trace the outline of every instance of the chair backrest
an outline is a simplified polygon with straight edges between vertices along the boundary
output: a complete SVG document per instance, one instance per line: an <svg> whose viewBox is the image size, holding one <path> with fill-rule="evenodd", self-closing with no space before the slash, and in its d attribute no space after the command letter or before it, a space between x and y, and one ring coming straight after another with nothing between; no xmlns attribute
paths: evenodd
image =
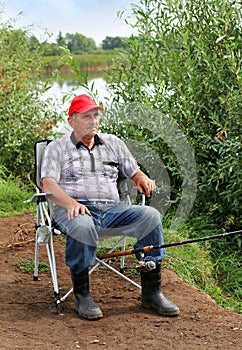
<svg viewBox="0 0 242 350"><path fill-rule="evenodd" d="M35 183L38 189L41 191L41 167L42 159L46 146L53 140L43 140L35 143L34 149L35 161Z"/></svg>

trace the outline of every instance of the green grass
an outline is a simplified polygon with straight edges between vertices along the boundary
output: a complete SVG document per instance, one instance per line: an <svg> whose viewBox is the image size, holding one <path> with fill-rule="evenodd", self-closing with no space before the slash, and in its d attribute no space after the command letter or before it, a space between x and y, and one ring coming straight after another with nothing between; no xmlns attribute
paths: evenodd
<svg viewBox="0 0 242 350"><path fill-rule="evenodd" d="M111 66L114 59L118 54L114 52L108 52L106 53L93 54L89 54L75 55L73 56L77 65L82 71L87 72L96 72L101 71L103 76L104 71ZM47 56L44 58L44 62L45 70L48 72L52 70L58 70L62 72L62 73L67 72L70 68L68 61L66 60L64 56Z"/></svg>
<svg viewBox="0 0 242 350"><path fill-rule="evenodd" d="M241 296L241 287L239 287L239 282L241 274L238 266L235 270L235 262L231 260L224 253L224 257L218 257L215 264L205 243L193 243L189 244L167 248L167 255L164 261L164 266L175 271L181 277L186 281L196 287L202 290L206 293L218 304L223 307L237 312L242 313ZM166 243L181 241L189 238L188 233L184 231L181 233L173 233L165 231ZM218 275L218 269L221 273L222 265L224 268L223 273L226 278L226 285L223 281L219 283L221 280ZM224 287L230 283L230 288ZM230 292L234 289L234 293Z"/></svg>
<svg viewBox="0 0 242 350"><path fill-rule="evenodd" d="M4 179L0 177L0 217L3 217L17 215L21 215L25 213L34 212L36 208L35 204L29 203L25 203L25 201L31 198L33 194L30 189L30 186L24 185L20 186L20 181L17 179L11 180L13 179Z"/></svg>
<svg viewBox="0 0 242 350"><path fill-rule="evenodd" d="M15 267L16 265L16 269L18 272L27 273L33 273L34 271L34 260L31 258L19 258L14 264ZM46 272L50 271L50 267L48 263L46 262L38 262L38 271L43 273Z"/></svg>

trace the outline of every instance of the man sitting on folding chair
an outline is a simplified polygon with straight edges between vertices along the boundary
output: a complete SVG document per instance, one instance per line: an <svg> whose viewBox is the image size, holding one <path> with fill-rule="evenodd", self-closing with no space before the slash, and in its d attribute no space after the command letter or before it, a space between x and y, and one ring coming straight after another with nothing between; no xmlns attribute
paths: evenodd
<svg viewBox="0 0 242 350"><path fill-rule="evenodd" d="M42 160L41 173L43 190L52 194L51 199L54 205L52 216L54 221L66 235L66 263L70 268L76 307L79 315L87 319L98 319L102 317L102 312L93 300L89 290L89 267L93 264L96 254L98 236L113 236L124 235L137 238L135 248L141 248L148 245L159 245L164 244L161 215L155 208L147 206L120 204L117 183L118 176L132 180L140 193L144 193L149 197L155 188L154 182L140 170L134 158L123 141L114 135L98 133L99 121L99 111L104 109L91 98L84 94L75 97L70 104L68 121L73 130L71 134L51 142L46 149ZM150 271L141 271L141 303L145 308L154 309L160 314L166 316L176 316L179 312L179 308L166 298L161 291L161 262L165 255L165 249L157 249L143 255L145 261L153 260L155 268Z"/></svg>

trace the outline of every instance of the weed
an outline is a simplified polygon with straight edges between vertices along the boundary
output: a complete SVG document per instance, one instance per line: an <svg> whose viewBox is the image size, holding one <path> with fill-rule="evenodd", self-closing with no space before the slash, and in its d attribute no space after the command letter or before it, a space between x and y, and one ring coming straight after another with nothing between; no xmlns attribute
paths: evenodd
<svg viewBox="0 0 242 350"><path fill-rule="evenodd" d="M19 258L15 264L14 262L14 266L16 266L16 270L19 272L26 273L30 273L34 272L34 260L31 258L26 259L24 258ZM38 265L39 272L43 272L42 273L46 272L50 270L49 264L46 262L39 262Z"/></svg>
<svg viewBox="0 0 242 350"><path fill-rule="evenodd" d="M1 168L0 169L0 217L3 217L15 215L20 215L29 212L33 212L35 209L35 205L31 203L29 204L24 204L24 201L28 199L32 196L30 193L30 186L24 184L17 178L15 179L10 176L6 176L2 175Z"/></svg>

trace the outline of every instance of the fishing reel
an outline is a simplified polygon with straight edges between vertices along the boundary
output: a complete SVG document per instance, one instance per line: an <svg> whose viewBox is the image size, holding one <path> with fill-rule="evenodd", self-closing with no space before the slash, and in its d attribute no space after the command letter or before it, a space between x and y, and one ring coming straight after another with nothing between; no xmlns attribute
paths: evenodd
<svg viewBox="0 0 242 350"><path fill-rule="evenodd" d="M126 270L136 269L137 271L141 272L148 272L154 270L156 267L156 263L152 257L145 257L144 259L144 253L140 253L140 260L139 260L137 265L135 266L122 266L124 267L120 268L120 272L122 273Z"/></svg>
<svg viewBox="0 0 242 350"><path fill-rule="evenodd" d="M156 267L156 263L153 259L152 257L148 257L144 258L144 253L139 254L141 255L140 261L139 261L137 266L136 264L136 268L138 271L147 272L148 272L155 269Z"/></svg>

